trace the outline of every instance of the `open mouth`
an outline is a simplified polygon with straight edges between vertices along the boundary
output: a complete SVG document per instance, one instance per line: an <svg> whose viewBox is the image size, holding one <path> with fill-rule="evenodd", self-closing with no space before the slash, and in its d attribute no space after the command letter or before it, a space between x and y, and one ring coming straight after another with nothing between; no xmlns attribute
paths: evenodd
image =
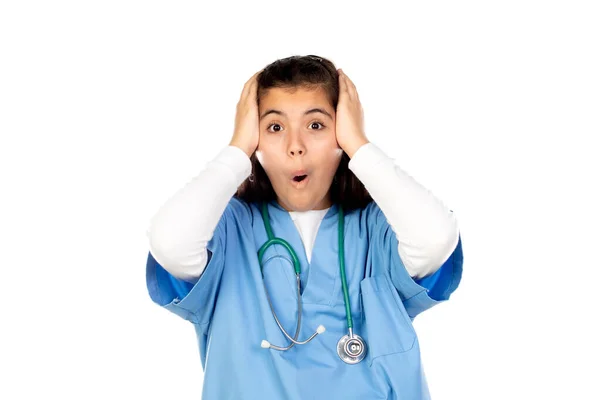
<svg viewBox="0 0 600 400"><path fill-rule="evenodd" d="M300 176L296 176L292 179L296 182L300 182L304 180L307 176L308 175L298 175Z"/></svg>

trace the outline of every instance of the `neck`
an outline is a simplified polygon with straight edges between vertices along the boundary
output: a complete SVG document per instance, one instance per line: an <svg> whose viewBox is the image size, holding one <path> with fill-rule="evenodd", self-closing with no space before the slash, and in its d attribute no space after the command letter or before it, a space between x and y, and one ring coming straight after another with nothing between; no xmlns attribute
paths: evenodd
<svg viewBox="0 0 600 400"><path fill-rule="evenodd" d="M319 210L323 210L328 208L331 207L332 203L328 196L324 198L312 208L307 210L301 210L295 209L291 206L286 205L286 204L281 198L277 197L276 202L283 208L288 212L293 211L300 211Z"/></svg>

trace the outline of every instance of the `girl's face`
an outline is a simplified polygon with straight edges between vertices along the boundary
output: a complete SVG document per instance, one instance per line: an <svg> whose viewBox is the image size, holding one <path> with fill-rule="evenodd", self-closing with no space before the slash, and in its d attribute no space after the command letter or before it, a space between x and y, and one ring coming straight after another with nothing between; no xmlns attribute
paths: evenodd
<svg viewBox="0 0 600 400"><path fill-rule="evenodd" d="M256 156L268 176L277 196L277 202L288 211L304 211L316 209L324 209L330 206L329 191L336 171L342 158L343 152L336 141L335 120L335 111L329 102L324 89L320 87L312 90L300 88L292 89L270 88L260 100L259 109L259 120L260 136Z"/></svg>

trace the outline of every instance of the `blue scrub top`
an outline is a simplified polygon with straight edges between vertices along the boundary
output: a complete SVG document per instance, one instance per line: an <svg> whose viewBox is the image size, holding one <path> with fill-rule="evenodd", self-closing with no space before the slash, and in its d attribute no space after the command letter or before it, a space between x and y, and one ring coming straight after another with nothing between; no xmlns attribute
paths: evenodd
<svg viewBox="0 0 600 400"><path fill-rule="evenodd" d="M354 329L367 343L367 355L359 364L345 364L337 355L337 342L348 333L338 256L338 205L331 206L320 225L309 264L298 232L288 212L273 200L267 208L274 235L288 241L295 250L301 262L302 324L298 340L306 340L322 323L327 330L305 345L297 345L286 351L261 348L262 339L284 348L289 343L274 321L265 293L257 253L267 237L259 205L232 197L225 210L208 245L209 262L199 280L194 284L174 278L148 253L146 280L151 299L159 305L191 322L196 330L204 374L202 400L251 399L297 400L318 399L430 399L421 361L419 343L411 321L420 313L449 298L461 280L463 259L461 240L452 254L435 274L420 280L411 279L399 257L397 237L376 202L345 214L345 264ZM297 301L295 278L291 258L282 246L269 247L264 257L264 281L280 323L293 336L297 321Z"/></svg>

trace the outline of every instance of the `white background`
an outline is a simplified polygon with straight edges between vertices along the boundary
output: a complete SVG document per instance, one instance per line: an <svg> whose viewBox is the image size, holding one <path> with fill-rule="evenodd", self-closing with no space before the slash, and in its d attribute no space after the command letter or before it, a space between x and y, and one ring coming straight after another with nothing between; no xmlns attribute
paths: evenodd
<svg viewBox="0 0 600 400"><path fill-rule="evenodd" d="M4 1L0 7L0 214L1 399L201 398L202 371L193 325L151 303L145 284L148 221L164 201L199 172L232 137L236 104L244 83L255 72L274 60L296 54L316 54L330 59L355 82L363 105L367 137L454 210L460 222L465 256L463 281L451 299L414 320L433 399L599 399L598 254L600 239L598 136L600 132L600 14L592 1L433 1L392 5L338 2L248 2L244 3L123 1Z"/></svg>

